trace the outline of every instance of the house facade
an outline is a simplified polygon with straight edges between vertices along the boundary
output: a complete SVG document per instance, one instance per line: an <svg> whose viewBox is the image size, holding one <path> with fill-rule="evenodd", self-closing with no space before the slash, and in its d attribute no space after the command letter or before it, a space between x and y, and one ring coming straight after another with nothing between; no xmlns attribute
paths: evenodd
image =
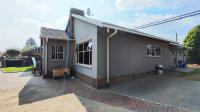
<svg viewBox="0 0 200 112"><path fill-rule="evenodd" d="M84 12L80 10L76 9L71 9L71 11L67 27L63 34L66 38L61 39L57 37L47 38L41 38L43 43L44 50L43 63L48 67L43 67L46 74L50 73L52 68L66 67L70 67L72 70L72 74L84 81L92 85L97 88L107 85L134 79L145 76L147 72L152 72L158 64L162 64L166 69L171 69L176 67L177 61L184 61L184 58L177 58L177 48L181 47L179 43L163 38L141 32L104 22L89 18L84 16ZM59 48L63 52L62 56L62 60L57 59L53 60L53 55L55 50L52 50L54 44L63 46L63 48ZM184 57L183 54L179 53L180 57Z"/></svg>
<svg viewBox="0 0 200 112"><path fill-rule="evenodd" d="M40 37L41 45L43 50L42 57L42 69L44 77L51 75L53 73L51 73L53 68L63 68L69 66L71 62L68 60L72 60L68 57L71 57L72 51L70 50L73 50L68 48L70 47L68 46L73 46L71 48L73 47L74 40L69 38L66 34L65 31L49 28L42 27L41 30Z"/></svg>

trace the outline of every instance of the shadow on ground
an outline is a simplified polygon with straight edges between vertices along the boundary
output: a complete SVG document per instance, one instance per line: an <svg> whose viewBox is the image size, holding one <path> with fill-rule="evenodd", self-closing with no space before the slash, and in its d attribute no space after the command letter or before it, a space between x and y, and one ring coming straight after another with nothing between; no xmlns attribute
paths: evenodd
<svg viewBox="0 0 200 112"><path fill-rule="evenodd" d="M70 84L71 81L68 79L54 79L56 80L50 79L45 79L38 77L34 77L32 76L31 78L24 87L19 93L19 105L21 105L35 102L51 98L63 95L68 94L67 88L71 85ZM28 76L25 74L20 75L24 77Z"/></svg>
<svg viewBox="0 0 200 112"><path fill-rule="evenodd" d="M30 73L32 72L22 72L20 75L20 77L29 77L34 75Z"/></svg>
<svg viewBox="0 0 200 112"><path fill-rule="evenodd" d="M131 112L133 111L124 108L111 106L109 105L92 100L92 98L87 98L93 95L89 94L94 92L93 96L96 94L95 92L97 92L96 89L92 88L86 84L76 79L70 80L72 79L45 79L38 77L33 77L33 75L30 79L19 93L18 95L19 97L19 105L21 105L33 103L34 104L30 104L31 108L48 108L48 110L62 109L57 111L83 112L91 111L92 112L94 111L99 112L108 112L112 111L117 112ZM39 105L42 104L42 106Z"/></svg>
<svg viewBox="0 0 200 112"><path fill-rule="evenodd" d="M162 104L172 105L174 106L186 108L196 111L200 111L200 106L199 108L200 100L200 91L199 87L200 87L200 81L196 81L186 80L179 77L183 74L182 73L172 72L166 72L164 76L160 75L157 75L146 78L140 79L134 81L130 81L123 83L115 85L108 89L103 89L106 90L110 92L115 92L121 94L138 98L142 99L146 99L152 101L158 102Z"/></svg>

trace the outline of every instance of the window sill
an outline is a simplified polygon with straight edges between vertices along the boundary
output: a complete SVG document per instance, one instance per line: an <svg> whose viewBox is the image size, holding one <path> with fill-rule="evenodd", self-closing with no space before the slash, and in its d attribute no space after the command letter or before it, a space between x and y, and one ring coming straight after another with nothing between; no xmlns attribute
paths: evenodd
<svg viewBox="0 0 200 112"><path fill-rule="evenodd" d="M153 58L160 58L164 56L148 56L146 57Z"/></svg>
<svg viewBox="0 0 200 112"><path fill-rule="evenodd" d="M51 61L64 61L64 59L51 59Z"/></svg>
<svg viewBox="0 0 200 112"><path fill-rule="evenodd" d="M92 65L89 65L76 63L75 66L79 66L92 69Z"/></svg>

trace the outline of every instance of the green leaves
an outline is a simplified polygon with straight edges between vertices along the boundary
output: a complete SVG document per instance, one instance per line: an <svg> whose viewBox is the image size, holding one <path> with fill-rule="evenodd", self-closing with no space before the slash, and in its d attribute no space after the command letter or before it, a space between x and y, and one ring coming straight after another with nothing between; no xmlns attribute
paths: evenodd
<svg viewBox="0 0 200 112"><path fill-rule="evenodd" d="M23 46L22 52L25 52L32 49L37 47L37 45L34 39L32 37L30 38L26 41L24 48Z"/></svg>
<svg viewBox="0 0 200 112"><path fill-rule="evenodd" d="M8 49L6 51L7 56L10 57L15 58L13 57L19 56L20 52L20 50L12 48Z"/></svg>
<svg viewBox="0 0 200 112"><path fill-rule="evenodd" d="M186 37L185 36L184 42L184 46L187 48L191 47L192 49L186 52L186 56L187 60L191 63L198 63L199 65L200 61L200 25L197 26L190 30Z"/></svg>

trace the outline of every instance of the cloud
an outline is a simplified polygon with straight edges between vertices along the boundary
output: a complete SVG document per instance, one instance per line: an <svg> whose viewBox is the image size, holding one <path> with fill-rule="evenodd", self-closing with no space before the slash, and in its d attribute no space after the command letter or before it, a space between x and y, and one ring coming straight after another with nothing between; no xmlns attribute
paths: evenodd
<svg viewBox="0 0 200 112"><path fill-rule="evenodd" d="M0 51L10 47L15 47L22 48L29 37L33 37L36 41L38 45L40 45L40 41L39 37L40 31L40 26L53 28L60 29L64 30L66 26L68 18L68 16L65 16L67 11L68 14L68 7L70 7L65 5L69 3L64 0L55 1L43 0L11 0L13 1L5 0L0 0L0 6L1 8L0 13L4 15L0 18L0 25L1 23L0 30L1 30L0 35L0 40L4 40L0 42Z"/></svg>
<svg viewBox="0 0 200 112"><path fill-rule="evenodd" d="M41 27L42 26L54 28L55 26L49 23L43 22L40 21L32 18L25 17L21 17L21 18L14 19L14 21L17 25L18 23L18 26L23 27L27 26L32 27Z"/></svg>
<svg viewBox="0 0 200 112"><path fill-rule="evenodd" d="M157 21L165 19L176 16L175 14L154 14L140 13L135 13L135 19L131 21L127 22L121 21L117 23L120 25L121 25L131 28L142 25Z"/></svg>
<svg viewBox="0 0 200 112"><path fill-rule="evenodd" d="M39 19L28 17L18 17L11 19L13 20L9 23L13 25L4 25L4 24L0 26L1 31L0 36L2 40L2 37L5 37L3 44L1 41L1 45L0 50L5 50L6 48L10 48L14 47L21 48L23 47L26 41L29 37L31 37L35 39L37 44L40 45L40 41L39 37L40 31L40 27L45 27L59 29L64 30L67 24L68 18L68 16L64 16L57 19L53 22L52 23L39 20Z"/></svg>
<svg viewBox="0 0 200 112"><path fill-rule="evenodd" d="M25 32L23 33L24 35L23 34L24 39L26 35L26 38L31 37L35 38L37 41L39 37L40 28L43 27L55 28L56 26L50 23L44 22L31 18L21 17L23 18L20 18L14 19L14 24L16 24L16 29L20 29L21 32Z"/></svg>
<svg viewBox="0 0 200 112"><path fill-rule="evenodd" d="M31 7L31 10L34 11L41 12L45 13L50 11L50 10L49 6L43 3L37 3Z"/></svg>
<svg viewBox="0 0 200 112"><path fill-rule="evenodd" d="M55 24L56 28L63 29L67 26L67 24L69 16L64 16L62 17L57 20L56 20Z"/></svg>
<svg viewBox="0 0 200 112"><path fill-rule="evenodd" d="M146 9L150 9L150 8L154 9L156 8L163 9L167 9L171 10L175 9L179 9L183 11L191 9L196 10L198 9L196 5L197 4L199 4L199 0L176 0L172 1L166 0L116 0L115 3L115 8L118 10L127 10L142 11Z"/></svg>
<svg viewBox="0 0 200 112"><path fill-rule="evenodd" d="M176 9L181 6L184 6L186 4L190 4L192 2L195 2L199 0L193 0L190 2L191 1L186 0L182 0L170 1L169 3L169 0L116 0L115 4L115 8L118 10L127 10L142 11L146 9L153 8L169 9Z"/></svg>
<svg viewBox="0 0 200 112"><path fill-rule="evenodd" d="M157 0L116 0L116 5L115 3L117 10L131 9L138 10L142 10L146 8L149 8L154 7L159 5L159 1L158 3Z"/></svg>
<svg viewBox="0 0 200 112"><path fill-rule="evenodd" d="M40 45L40 38L39 40L40 28L41 26L45 27L54 28L58 28L63 29L65 28L61 27L55 23L50 23L38 20L39 19L36 19L28 17L17 17L19 18L15 18L9 22L13 24L11 26L6 25L0 26L1 32L0 34L1 40L3 36L4 38L5 36L3 44L1 41L1 46L0 50L5 50L6 48L10 48L15 47L22 48L24 45L26 41L29 37L33 37L36 41L37 44ZM59 24L59 21L60 19L57 20Z"/></svg>
<svg viewBox="0 0 200 112"><path fill-rule="evenodd" d="M134 22L133 27L146 24L157 21L169 18L176 16L175 14L152 14L140 13L136 13L136 20Z"/></svg>
<svg viewBox="0 0 200 112"><path fill-rule="evenodd" d="M138 30L144 32L151 34L166 38L173 40L175 40L175 34L178 33L178 40L181 44L182 43L189 30L194 27L200 23L199 17L198 16L196 17L181 19L182 20L172 22L159 25L147 28L142 29ZM131 21L119 21L118 24L122 26L127 26L125 27L133 28L137 26L143 25L151 22L155 22L156 21L165 19L176 16L176 15L172 13L166 14L154 14L140 13L136 13L135 15L135 19Z"/></svg>
<svg viewBox="0 0 200 112"><path fill-rule="evenodd" d="M38 2L33 0L15 0L16 3L20 5L26 9L31 10L29 11L35 12L46 13L51 11L49 6L47 6L49 5L41 1Z"/></svg>
<svg viewBox="0 0 200 112"><path fill-rule="evenodd" d="M14 23L15 27L12 27L11 30L8 28L4 29L7 30L9 29L10 32L12 32L12 35L7 35L8 38L17 37L19 38L16 41L16 42L20 48L24 46L24 44L29 37L33 37L36 41L39 46L40 41L39 38L40 28L41 26L54 28L55 26L49 23L43 22L36 19L26 17L22 17L20 18L15 18L13 21L13 25ZM14 42L13 45L15 45L16 46Z"/></svg>

